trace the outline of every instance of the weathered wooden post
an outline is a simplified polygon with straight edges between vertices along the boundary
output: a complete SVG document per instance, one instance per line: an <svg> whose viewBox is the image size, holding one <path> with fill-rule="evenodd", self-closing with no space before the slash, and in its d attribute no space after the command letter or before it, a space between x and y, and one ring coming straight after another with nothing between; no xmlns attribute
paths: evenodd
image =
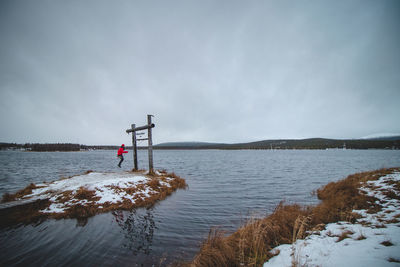
<svg viewBox="0 0 400 267"><path fill-rule="evenodd" d="M153 173L154 172L153 165L153 158L152 141L152 128L150 127L148 129L148 149L149 167L149 173ZM152 125L151 119L152 115L147 115L147 119L149 127L151 124Z"/></svg>
<svg viewBox="0 0 400 267"><path fill-rule="evenodd" d="M137 153L137 148L136 133L134 130L132 133L132 142L133 154L134 170L138 170ZM131 127L132 130L135 129L135 124L132 124Z"/></svg>

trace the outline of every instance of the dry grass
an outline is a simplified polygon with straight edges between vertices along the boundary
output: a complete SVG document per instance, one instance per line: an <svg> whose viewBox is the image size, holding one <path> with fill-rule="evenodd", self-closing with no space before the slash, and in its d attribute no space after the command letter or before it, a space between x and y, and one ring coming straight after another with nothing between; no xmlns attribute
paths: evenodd
<svg viewBox="0 0 400 267"><path fill-rule="evenodd" d="M234 241L230 239L225 238L224 232L218 229L211 229L208 236L207 240L203 243L201 248L202 254L196 257L193 262L194 266L218 266L225 267L234 266L236 253Z"/></svg>
<svg viewBox="0 0 400 267"><path fill-rule="evenodd" d="M366 239L366 236L362 233L354 240L358 240L358 241Z"/></svg>
<svg viewBox="0 0 400 267"><path fill-rule="evenodd" d="M58 198L55 200L59 203L65 203L71 200L72 198L72 192L73 191L70 190L62 192Z"/></svg>
<svg viewBox="0 0 400 267"><path fill-rule="evenodd" d="M293 243L298 239L302 239L305 237L306 231L310 223L311 219L311 215L307 215L309 216L299 216L296 220L294 224L293 232L292 243Z"/></svg>
<svg viewBox="0 0 400 267"><path fill-rule="evenodd" d="M86 188L82 186L76 192L74 196L75 199L79 199L81 200L85 199L89 201L95 201L100 199L100 197L95 197L96 194L94 190L89 190Z"/></svg>
<svg viewBox="0 0 400 267"><path fill-rule="evenodd" d="M308 233L319 230L327 223L342 221L354 222L360 215L352 213L353 209L381 210L381 206L374 203L376 199L365 195L358 189L369 180L375 180L400 169L394 168L354 174L344 179L336 182L332 182L317 190L316 192L321 203L315 206L302 206L295 204L288 205L281 202L276 208L272 214L265 218L249 220L246 224L231 235L225 236L223 231L212 229L208 237L202 244L200 250L191 263L183 263L180 265L197 267L208 266L260 266L272 256L271 249L282 244L289 244L300 238L304 238ZM344 232L339 238L338 242L349 236L353 232ZM366 237L361 235L359 240Z"/></svg>
<svg viewBox="0 0 400 267"><path fill-rule="evenodd" d="M359 188L367 181L372 180L376 180L380 177L391 173L395 169L382 169L377 171L365 172L354 174L349 176L345 179L335 182L330 183L317 190L317 196L322 201L319 205L315 207L313 217L314 223L323 223L341 221L343 220L353 222L360 216L350 212L354 209L367 209L369 213L375 213L381 210L381 205L374 203L377 199L374 197L368 196L360 192Z"/></svg>
<svg viewBox="0 0 400 267"><path fill-rule="evenodd" d="M30 194L32 194L32 190L38 188L34 183L31 183L31 184L24 188L25 189L20 190L14 194L10 194L8 193L4 194L1 202L3 203L6 202L14 201Z"/></svg>
<svg viewBox="0 0 400 267"><path fill-rule="evenodd" d="M380 243L381 244L385 246L393 246L393 242L392 244L391 242L387 240Z"/></svg>
<svg viewBox="0 0 400 267"><path fill-rule="evenodd" d="M310 215L306 216L299 216L296 220L294 224L293 233L292 244L293 242L292 249L292 267L306 266L306 264L301 264L299 256L299 254L302 248L302 246L297 246L293 243L295 243L297 239L303 239L306 234L306 230L309 225L311 217Z"/></svg>
<svg viewBox="0 0 400 267"><path fill-rule="evenodd" d="M270 252L273 247L285 243L290 244L294 236L299 236L304 234L307 227L309 211L300 205L285 205L283 202L279 204L271 215L262 219L251 219L235 233L229 236L224 236L224 231L211 230L207 239L203 243L199 252L191 264L191 266L259 266L269 258L275 255ZM297 228L294 227L297 220Z"/></svg>
<svg viewBox="0 0 400 267"><path fill-rule="evenodd" d="M381 192L388 198L391 199L395 199L400 200L400 195L396 193L396 191L389 189L385 190Z"/></svg>
<svg viewBox="0 0 400 267"><path fill-rule="evenodd" d="M343 232L342 232L340 236L338 236L338 240L335 241L338 242L339 242L347 238L350 238L350 235L354 234L354 232L348 230Z"/></svg>
<svg viewBox="0 0 400 267"><path fill-rule="evenodd" d="M396 191L400 191L400 181L390 180L388 180L384 183L388 183L386 184L393 186Z"/></svg>
<svg viewBox="0 0 400 267"><path fill-rule="evenodd" d="M152 190L158 191L160 188L161 187L160 180L156 178L152 178L152 180L151 178L147 184Z"/></svg>
<svg viewBox="0 0 400 267"><path fill-rule="evenodd" d="M142 169L132 169L131 172L134 173L142 173L142 174L146 172L146 170Z"/></svg>
<svg viewBox="0 0 400 267"><path fill-rule="evenodd" d="M399 223L400 221L400 220L399 220L395 218L389 220L385 220L385 223L390 224Z"/></svg>

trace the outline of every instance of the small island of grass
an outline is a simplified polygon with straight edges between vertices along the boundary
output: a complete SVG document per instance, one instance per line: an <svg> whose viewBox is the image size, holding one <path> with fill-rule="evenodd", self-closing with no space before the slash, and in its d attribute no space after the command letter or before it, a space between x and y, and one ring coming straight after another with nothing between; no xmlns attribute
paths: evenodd
<svg viewBox="0 0 400 267"><path fill-rule="evenodd" d="M186 181L173 173L168 173L165 171L156 171L155 173L149 174L143 171L116 173L103 173L91 171L87 171L86 173L62 179L48 183L34 184L30 184L25 188L13 194L5 194L3 197L0 212L2 219L1 227L13 225L21 223L33 223L42 221L49 218L57 219L70 218L74 218L79 219L91 217L99 213L103 213L116 210L130 210L141 207L149 207L153 205L158 201L164 199L173 192L179 188L186 188Z"/></svg>

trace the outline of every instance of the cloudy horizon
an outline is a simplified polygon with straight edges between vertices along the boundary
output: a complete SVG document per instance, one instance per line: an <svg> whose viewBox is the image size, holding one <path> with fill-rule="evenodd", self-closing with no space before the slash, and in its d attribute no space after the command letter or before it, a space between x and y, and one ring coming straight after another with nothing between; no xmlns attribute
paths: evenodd
<svg viewBox="0 0 400 267"><path fill-rule="evenodd" d="M92 145L129 143L131 137L124 132L133 123L144 126L147 114L154 115L153 143L180 141L198 141L227 143L246 142L270 139L297 139L318 137L342 139L359 138L380 133L400 133L398 118L400 114L400 1L394 1L220 1L90 1L16 1L6 0L0 2L0 31L2 38L0 45L0 142L33 143L67 142Z"/></svg>

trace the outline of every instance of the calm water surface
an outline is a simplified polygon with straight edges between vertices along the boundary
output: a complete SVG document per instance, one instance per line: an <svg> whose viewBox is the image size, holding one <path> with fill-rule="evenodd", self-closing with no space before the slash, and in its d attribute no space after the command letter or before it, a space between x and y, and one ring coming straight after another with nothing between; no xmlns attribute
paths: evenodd
<svg viewBox="0 0 400 267"><path fill-rule="evenodd" d="M115 212L98 215L82 222L74 220L49 220L39 225L19 226L0 230L0 265L9 266L70 266L74 265L97 266L156 266L165 265L174 261L191 259L198 250L200 243L207 235L211 227L218 226L229 231L237 229L246 217L256 214L261 215L270 213L281 200L306 204L318 203L316 197L309 193L331 181L335 181L353 173L387 167L400 167L400 151L384 150L286 150L279 151L257 150L223 151L224 150L158 151L153 153L156 168L175 172L186 180L189 186L188 190L179 190L165 200L150 209L140 209L130 212ZM131 153L127 154L122 170L116 167L118 162L115 151L67 152L22 152L0 151L0 196L7 192L15 192L28 184L54 180L83 172L87 170L121 172L132 168ZM139 167L147 168L146 151L139 151Z"/></svg>

